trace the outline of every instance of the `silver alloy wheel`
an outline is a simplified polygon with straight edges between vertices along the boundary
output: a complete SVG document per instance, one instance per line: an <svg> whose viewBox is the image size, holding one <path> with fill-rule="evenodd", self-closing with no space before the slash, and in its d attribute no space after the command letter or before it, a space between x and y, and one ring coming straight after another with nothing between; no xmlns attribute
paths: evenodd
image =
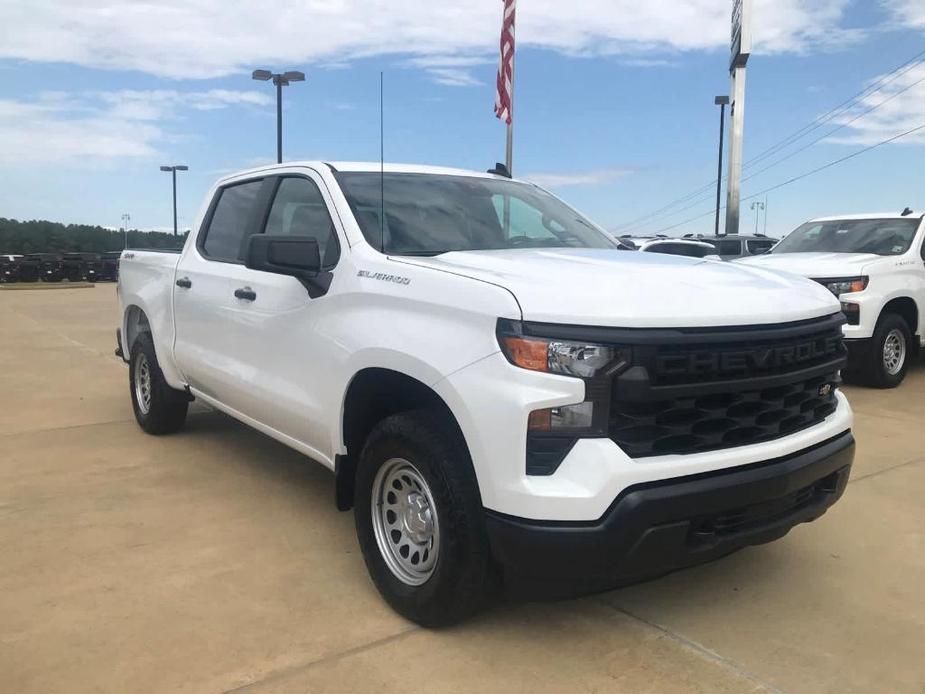
<svg viewBox="0 0 925 694"><path fill-rule="evenodd" d="M146 355L139 351L135 359L134 384L136 400L140 411L144 414L149 414L151 403L151 370Z"/></svg>
<svg viewBox="0 0 925 694"><path fill-rule="evenodd" d="M386 461L379 469L373 483L371 501L371 512L374 535L381 554L393 575L407 585L418 586L426 582L433 574L439 554L440 535L437 509L430 490L421 473L407 460L400 458L393 458Z"/></svg>
<svg viewBox="0 0 925 694"><path fill-rule="evenodd" d="M894 376L900 372L904 364L906 356L906 342L905 337L901 330L897 329L893 329L887 335L884 341L883 352L883 364L886 371L889 375Z"/></svg>

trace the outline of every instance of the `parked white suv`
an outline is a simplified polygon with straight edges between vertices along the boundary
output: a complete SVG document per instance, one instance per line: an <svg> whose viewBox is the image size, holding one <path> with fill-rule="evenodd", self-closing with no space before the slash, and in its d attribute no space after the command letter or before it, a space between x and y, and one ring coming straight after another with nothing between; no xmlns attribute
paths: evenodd
<svg viewBox="0 0 925 694"><path fill-rule="evenodd" d="M849 351L848 371L871 385L884 388L895 387L902 382L911 359L917 355L925 337L925 229L921 214L913 214L908 209L901 213L872 214L818 218L801 225L765 255L739 261L750 265L795 273L814 279L840 298L842 309L848 319L844 329Z"/></svg>
<svg viewBox="0 0 925 694"><path fill-rule="evenodd" d="M200 399L334 470L337 507L354 510L358 540L373 581L396 611L424 625L444 624L477 609L500 582L574 593L631 582L724 555L746 545L770 541L823 514L845 489L853 457L852 410L836 385L845 357L838 300L816 283L766 270L660 254L625 251L585 217L537 186L489 174L426 167L310 162L266 167L224 178L211 190L180 254L126 250L121 260L119 352L128 360L131 403L141 428L156 435L181 428L190 398Z"/></svg>

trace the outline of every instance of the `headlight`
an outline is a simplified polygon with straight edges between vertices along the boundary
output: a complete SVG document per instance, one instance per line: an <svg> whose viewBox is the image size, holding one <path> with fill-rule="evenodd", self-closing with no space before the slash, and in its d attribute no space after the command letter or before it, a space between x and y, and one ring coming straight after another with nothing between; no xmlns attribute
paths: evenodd
<svg viewBox="0 0 925 694"><path fill-rule="evenodd" d="M863 291L868 286L869 278L865 276L860 277L833 280L821 279L815 280L827 288L833 295L838 296L845 294Z"/></svg>
<svg viewBox="0 0 925 694"><path fill-rule="evenodd" d="M605 367L615 360L619 350L612 346L502 334L498 338L504 354L511 363L524 369L553 373L582 378L593 378Z"/></svg>

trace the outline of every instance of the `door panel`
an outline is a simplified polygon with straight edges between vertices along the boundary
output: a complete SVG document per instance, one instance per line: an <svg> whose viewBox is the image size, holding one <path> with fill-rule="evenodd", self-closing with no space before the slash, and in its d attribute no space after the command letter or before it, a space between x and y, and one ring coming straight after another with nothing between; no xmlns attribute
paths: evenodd
<svg viewBox="0 0 925 694"><path fill-rule="evenodd" d="M328 426L330 407L337 407L320 383L329 371L338 347L325 336L324 318L336 303L333 292L313 299L300 281L294 277L254 270L238 265L229 268L229 310L223 317L226 340L223 347L224 367L234 374L233 382L225 383L227 404L268 426L307 445L329 460L333 457ZM309 235L318 238L324 266L335 272L344 238L328 211L333 207L322 182L312 174L281 177L266 218L265 232L275 234ZM248 288L257 296L252 301L234 298L234 290Z"/></svg>

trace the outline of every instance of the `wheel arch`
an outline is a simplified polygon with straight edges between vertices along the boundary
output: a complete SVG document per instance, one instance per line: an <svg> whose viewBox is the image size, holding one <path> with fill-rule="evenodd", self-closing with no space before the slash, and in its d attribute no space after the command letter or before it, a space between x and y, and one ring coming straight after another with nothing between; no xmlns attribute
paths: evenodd
<svg viewBox="0 0 925 694"><path fill-rule="evenodd" d="M126 361L130 358L132 347L139 334L143 332L152 332L149 319L143 309L135 303L126 307L123 318L123 351Z"/></svg>
<svg viewBox="0 0 925 694"><path fill-rule="evenodd" d="M458 421L448 404L433 388L408 374L390 369L377 367L366 367L354 374L347 387L342 405L340 435L347 455L335 455L336 498L337 508L343 511L353 508L356 468L363 444L375 425L386 417L403 412L417 409L430 410L455 431L465 444L465 439Z"/></svg>
<svg viewBox="0 0 925 694"><path fill-rule="evenodd" d="M890 299L883 307L880 313L880 317L890 313L897 314L905 320L913 337L919 333L919 309L917 303L913 298L906 296L901 296Z"/></svg>

